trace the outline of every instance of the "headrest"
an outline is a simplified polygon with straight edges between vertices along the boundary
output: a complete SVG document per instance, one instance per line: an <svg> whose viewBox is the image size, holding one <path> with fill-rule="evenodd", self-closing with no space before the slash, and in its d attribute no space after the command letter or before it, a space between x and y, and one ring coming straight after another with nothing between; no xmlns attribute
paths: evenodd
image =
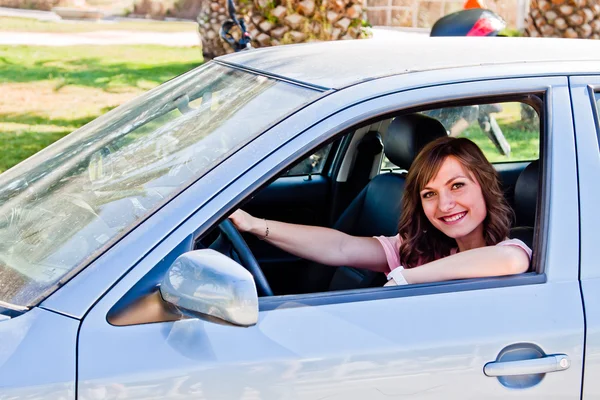
<svg viewBox="0 0 600 400"><path fill-rule="evenodd" d="M361 140L358 145L358 149L359 153L374 156L381 153L383 149L383 146L380 133L377 131L368 131L365 135Z"/></svg>
<svg viewBox="0 0 600 400"><path fill-rule="evenodd" d="M392 163L401 168L408 170L418 153L425 145L434 140L441 137L447 136L447 132L444 126L436 119L420 114L412 114L396 117L390 124L384 139L384 152L386 156Z"/></svg>
<svg viewBox="0 0 600 400"><path fill-rule="evenodd" d="M537 200L539 179L539 161L536 160L531 162L520 174L515 186L515 210L518 226L527 226L534 227L535 219Z"/></svg>

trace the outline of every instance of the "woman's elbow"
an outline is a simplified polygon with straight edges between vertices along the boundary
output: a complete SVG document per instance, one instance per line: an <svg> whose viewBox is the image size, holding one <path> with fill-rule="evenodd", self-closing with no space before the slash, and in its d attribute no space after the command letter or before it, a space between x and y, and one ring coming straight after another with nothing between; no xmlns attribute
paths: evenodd
<svg viewBox="0 0 600 400"><path fill-rule="evenodd" d="M521 248L513 247L506 250L510 250L510 254L509 259L506 266L507 268L506 275L513 275L525 273L529 269L530 261L529 257Z"/></svg>

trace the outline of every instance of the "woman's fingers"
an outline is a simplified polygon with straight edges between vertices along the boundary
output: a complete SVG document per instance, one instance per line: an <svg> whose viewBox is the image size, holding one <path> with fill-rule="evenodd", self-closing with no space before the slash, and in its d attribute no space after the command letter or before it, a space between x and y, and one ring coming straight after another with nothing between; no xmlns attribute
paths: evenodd
<svg viewBox="0 0 600 400"><path fill-rule="evenodd" d="M232 213L229 218L238 230L242 232L246 232L250 230L251 226L251 220L253 217L249 214L240 209L239 209Z"/></svg>

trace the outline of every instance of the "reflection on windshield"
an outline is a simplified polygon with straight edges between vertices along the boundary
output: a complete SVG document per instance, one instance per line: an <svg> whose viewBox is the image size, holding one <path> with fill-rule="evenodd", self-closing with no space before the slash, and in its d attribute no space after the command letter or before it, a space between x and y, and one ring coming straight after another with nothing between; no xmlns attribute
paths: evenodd
<svg viewBox="0 0 600 400"><path fill-rule="evenodd" d="M95 255L99 249L113 241L173 195L260 133L273 122L315 97L318 92L213 64L208 64L170 82L96 120L11 170L0 176L0 301L21 305L29 305L64 276Z"/></svg>

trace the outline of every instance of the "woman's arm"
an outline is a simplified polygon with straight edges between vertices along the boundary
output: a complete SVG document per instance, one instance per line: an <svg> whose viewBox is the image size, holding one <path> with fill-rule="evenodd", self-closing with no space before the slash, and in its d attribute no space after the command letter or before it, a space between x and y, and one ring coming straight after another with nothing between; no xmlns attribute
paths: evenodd
<svg viewBox="0 0 600 400"><path fill-rule="evenodd" d="M455 254L411 269L401 270L402 274L409 284L425 283L452 280L510 275L524 273L529 267L529 257L522 248L512 246L490 246L478 248Z"/></svg>
<svg viewBox="0 0 600 400"><path fill-rule="evenodd" d="M241 210L237 210L229 217L239 231L251 233L277 247L296 256L327 265L336 266L347 266L368 269L381 272L387 272L388 268L385 253L376 238L351 236L336 230L327 228L286 223L256 218Z"/></svg>

